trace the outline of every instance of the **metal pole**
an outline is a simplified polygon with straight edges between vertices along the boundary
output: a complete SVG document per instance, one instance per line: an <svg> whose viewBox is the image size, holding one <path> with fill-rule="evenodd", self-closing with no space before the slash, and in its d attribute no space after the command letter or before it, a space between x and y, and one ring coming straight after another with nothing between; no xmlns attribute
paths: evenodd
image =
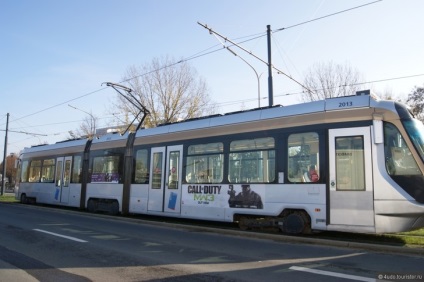
<svg viewBox="0 0 424 282"><path fill-rule="evenodd" d="M268 63L252 53L252 52L247 50L236 43L225 37L214 31L206 25L202 24L199 21L198 24L207 29L211 34L215 34L220 37L241 49L267 65L270 69L269 71L270 73L272 69L274 69L279 73L277 74L282 74L296 83L301 86L309 92L313 92L312 91L289 75L285 73L271 64L271 43L270 45L271 39L270 37L271 33L270 27L268 24L268 33L267 31L268 37L268 55L269 53ZM272 93L272 75L271 77L271 83L269 83L270 88Z"/></svg>
<svg viewBox="0 0 424 282"><path fill-rule="evenodd" d="M273 83L272 72L271 53L271 30L270 25L267 25L267 33L268 53L268 71L269 75L268 80L268 93L269 91L268 97L269 103L269 107L273 106Z"/></svg>
<svg viewBox="0 0 424 282"><path fill-rule="evenodd" d="M3 165L3 170L1 184L1 191L0 195L2 195L4 194L5 184L6 168L6 161L7 151L8 133L9 113L8 112L7 115L6 127L5 136L4 152Z"/></svg>
<svg viewBox="0 0 424 282"><path fill-rule="evenodd" d="M257 78L258 92L258 106L260 109L260 75L258 75L258 74L254 67L250 64L244 59L242 57L238 56L238 57L248 65L250 66L253 71L254 71ZM238 55L234 53L236 56ZM231 49L226 48L229 50Z"/></svg>
<svg viewBox="0 0 424 282"><path fill-rule="evenodd" d="M95 135L96 127L96 120L94 116L90 113L88 112L73 106L69 104L67 105L72 108L80 111L87 114L91 117L90 130L91 131L90 133L91 137L90 135L89 137L94 139Z"/></svg>
<svg viewBox="0 0 424 282"><path fill-rule="evenodd" d="M254 72L257 78L258 92L258 106L260 109L260 74L259 76L255 68L243 58L237 55L237 53L236 53L228 47L227 47L221 42L226 49L234 55L238 57L248 65Z"/></svg>

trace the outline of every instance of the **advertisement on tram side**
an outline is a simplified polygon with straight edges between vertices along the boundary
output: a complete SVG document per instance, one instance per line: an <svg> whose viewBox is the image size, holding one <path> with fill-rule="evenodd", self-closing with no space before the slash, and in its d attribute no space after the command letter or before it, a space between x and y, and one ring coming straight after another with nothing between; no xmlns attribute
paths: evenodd
<svg viewBox="0 0 424 282"><path fill-rule="evenodd" d="M211 185L198 184L186 185L183 195L183 202L185 205L198 206L221 207L259 209L263 209L263 201L264 195L261 195L259 192L252 189L250 184Z"/></svg>

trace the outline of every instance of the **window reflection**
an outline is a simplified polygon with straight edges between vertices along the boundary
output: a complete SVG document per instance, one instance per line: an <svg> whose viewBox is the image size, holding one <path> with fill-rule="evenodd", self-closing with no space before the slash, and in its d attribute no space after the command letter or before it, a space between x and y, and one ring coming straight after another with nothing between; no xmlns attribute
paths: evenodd
<svg viewBox="0 0 424 282"><path fill-rule="evenodd" d="M393 124L389 123L384 123L384 140L385 150L386 166L387 172L391 175L422 175L421 171L420 171L416 162L413 157L411 152L406 143L404 139L397 128Z"/></svg>
<svg viewBox="0 0 424 282"><path fill-rule="evenodd" d="M231 142L230 146L229 163L229 175L228 175L230 183L269 183L275 181L275 143L274 138L269 137L265 138L261 138L245 140L239 140Z"/></svg>
<svg viewBox="0 0 424 282"><path fill-rule="evenodd" d="M291 134L288 139L288 178L290 182L298 183L303 182L315 182L319 181L319 141L318 134L314 132L306 132L308 133Z"/></svg>
<svg viewBox="0 0 424 282"><path fill-rule="evenodd" d="M212 143L204 144L192 145L188 147L188 155L186 161L186 183L221 183L223 179L223 164L224 160L223 149L223 143L219 142L220 143Z"/></svg>
<svg viewBox="0 0 424 282"><path fill-rule="evenodd" d="M162 152L158 152L153 154L153 160L152 185L152 189L161 189L162 187L162 164L163 154Z"/></svg>
<svg viewBox="0 0 424 282"><path fill-rule="evenodd" d="M364 143L363 136L352 136L350 137L337 137L335 140L336 152L336 176L337 190L344 190L365 191L365 174Z"/></svg>

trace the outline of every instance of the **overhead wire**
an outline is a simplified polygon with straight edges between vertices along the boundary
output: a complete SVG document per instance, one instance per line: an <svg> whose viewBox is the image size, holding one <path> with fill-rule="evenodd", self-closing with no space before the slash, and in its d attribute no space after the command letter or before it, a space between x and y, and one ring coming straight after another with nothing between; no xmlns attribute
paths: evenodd
<svg viewBox="0 0 424 282"><path fill-rule="evenodd" d="M277 29L272 32L274 33L285 30L302 25L316 21L343 13L360 8L377 3L382 1L384 0L378 0L376 1L370 2L365 4L354 7L337 12L333 13L323 16L306 21L296 24L290 26Z"/></svg>
<svg viewBox="0 0 424 282"><path fill-rule="evenodd" d="M331 88L327 88L313 89L315 91L325 90L329 90L344 87L359 85L367 84L384 82L393 80L397 80L417 77L422 76L424 76L424 73L420 74L419 74L404 76L394 77L390 78L373 80L369 81L359 82L347 85L343 85L337 86ZM248 98L250 99L245 99L229 101L218 103L216 104L219 106L229 106L237 104L245 103L250 102L257 101L257 98ZM305 91L294 91L296 92L291 92L280 94L273 95L276 97L299 95L305 93ZM36 125L36 127L45 126L68 123L79 122L77 121L73 121L71 122L54 123L46 124ZM267 97L261 97L262 101L263 100L267 99ZM25 127L21 127L19 128L12 128L14 129L27 128ZM104 118L98 118L100 119L104 119L109 117L102 117ZM54 134L47 134L50 135L56 135Z"/></svg>
<svg viewBox="0 0 424 282"><path fill-rule="evenodd" d="M54 105L43 109L33 113L26 115L10 121L11 122L17 121L40 113L51 109L68 103L79 99L93 94L104 90L108 87L103 87L103 88L87 93L72 99Z"/></svg>
<svg viewBox="0 0 424 282"><path fill-rule="evenodd" d="M205 50L197 53L185 59L183 59L177 62L152 71L135 76L119 82L120 83L128 82L129 80L137 78L165 68L171 67L177 64L211 54L222 50L224 48L218 48L214 50L206 52L208 50L214 47L213 46ZM330 14L303 22L286 27L280 28L271 32L273 33L288 29L319 20L332 16L363 7L383 1L384 0L379 0L361 5ZM32 116L54 108L68 103L99 92L104 90L108 87L103 87L101 88L74 98L51 106L27 115L18 118L9 122L12 122ZM239 42L236 44L241 44L247 42L266 36L266 32L240 37L236 40L249 37L253 37ZM201 53L205 52L207 53Z"/></svg>
<svg viewBox="0 0 424 282"><path fill-rule="evenodd" d="M334 86L335 87L324 88L314 89L315 91L330 90L336 89L338 88L354 86L368 84L383 82L394 80L404 79L422 76L424 76L424 72L423 74L419 74L406 76L397 77L382 79L375 80L362 82L352 83L353 84ZM297 91L299 92L287 93L283 94L279 94L275 95L277 97L295 95L297 95L305 93L304 91Z"/></svg>
<svg viewBox="0 0 424 282"><path fill-rule="evenodd" d="M222 47L214 49L213 48L220 45L217 44L184 59L182 59L172 64L164 66L156 70L154 70L132 77L119 82L120 83L124 83L136 78L146 75L156 71L171 67L175 65L205 56L223 50ZM350 8L323 16L289 26L277 29L271 32L274 33L279 32L285 30L316 21L343 13L360 8L377 3L384 0L378 0ZM95 90L71 99L51 106L18 118L10 121L13 122L35 115L51 109L68 103L91 95L104 90L108 87L102 87L102 88ZM266 32L258 33L237 38L235 40L245 39L236 43L239 44L244 43L261 38L266 36ZM209 51L212 48L214 50Z"/></svg>

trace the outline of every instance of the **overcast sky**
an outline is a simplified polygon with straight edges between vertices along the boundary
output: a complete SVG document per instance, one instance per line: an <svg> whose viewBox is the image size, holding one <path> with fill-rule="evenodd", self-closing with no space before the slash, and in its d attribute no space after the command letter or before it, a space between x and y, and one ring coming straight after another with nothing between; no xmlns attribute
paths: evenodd
<svg viewBox="0 0 424 282"><path fill-rule="evenodd" d="M301 82L307 70L316 63L332 61L337 64L348 64L357 69L362 75L365 88L370 88L376 92L390 92L399 97L405 97L417 86L424 86L423 16L424 0L385 0L381 1L343 0L231 0L198 1L191 0L0 0L0 85L1 89L0 128L0 152L3 157L4 132L6 125L6 114L10 113L9 129L14 132L9 132L8 153L17 153L25 147L46 142L51 143L65 139L69 136L68 131L77 129L88 111L99 118L99 127L105 126L111 118L110 105L117 95L113 90L100 86L105 81L120 82L129 66L147 64L154 58L169 56L178 60L187 58L189 63L208 84L211 99L217 103L221 113L257 107L259 94L261 106L268 105L267 65L237 47L233 47L239 58L224 49L208 53L221 48L219 41L197 22L205 24L224 36L237 42L257 37L240 45L266 61L267 53L266 26L270 24L272 32L272 61L275 66ZM287 105L300 102L298 93L303 88L282 75L274 73L274 104ZM249 62L260 76L260 94L256 74L241 58ZM331 14L335 15L300 25L299 24Z"/></svg>

